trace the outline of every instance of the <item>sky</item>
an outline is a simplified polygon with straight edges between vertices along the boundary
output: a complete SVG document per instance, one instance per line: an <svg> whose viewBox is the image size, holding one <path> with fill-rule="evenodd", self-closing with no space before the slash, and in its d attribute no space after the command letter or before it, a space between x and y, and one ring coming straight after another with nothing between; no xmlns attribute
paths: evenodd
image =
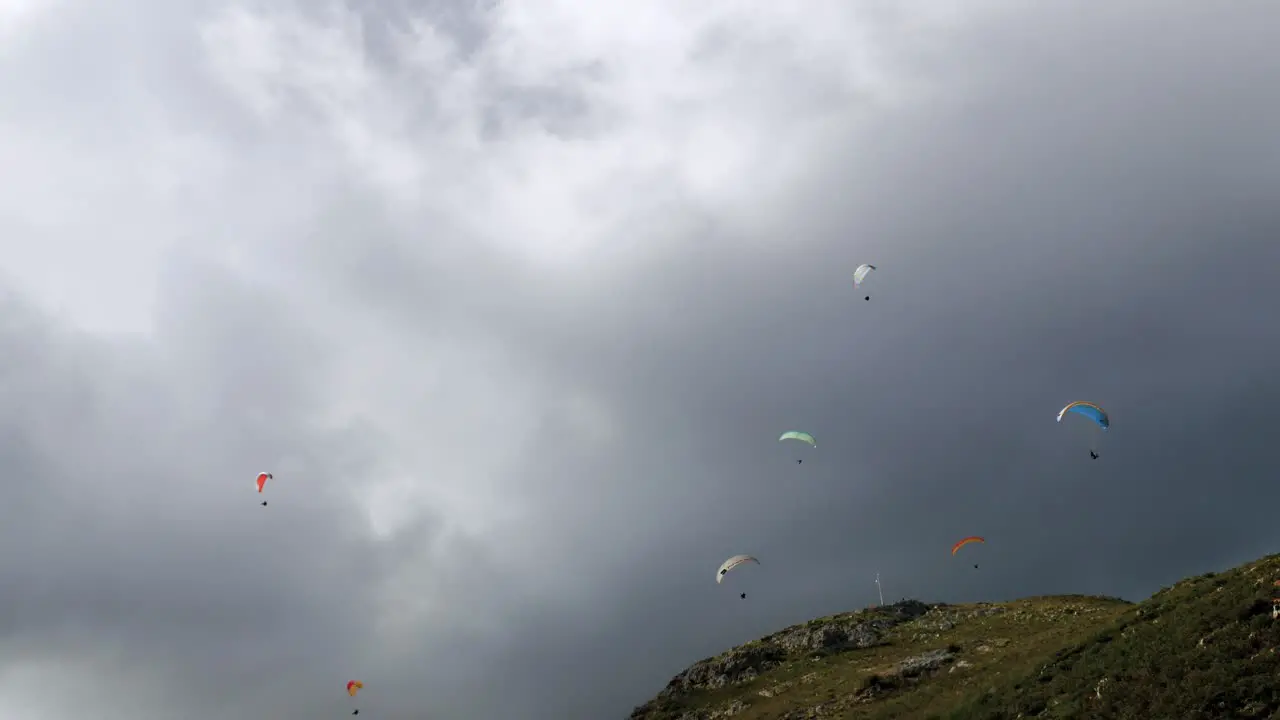
<svg viewBox="0 0 1280 720"><path fill-rule="evenodd" d="M510 3L169 0L0 0L0 692L0 715L45 720L199 720L338 717L547 719L623 717L690 663L792 623L877 602L876 572L886 599L967 602L1066 592L1141 598L1183 577L1241 563L1276 550L1274 443L1280 348L1280 138L1280 6L1148 0L1106 5L1059 1L606 3L562 0ZM1113 417L1095 462L1080 426L1054 423L1058 409L1072 399L1099 401ZM802 464L776 436L794 428L818 438ZM716 585L714 569L737 552L760 558ZM854 267L876 264L865 293L850 287ZM951 557L950 544L971 533L988 539ZM275 474L261 497L252 489L258 471ZM349 679L366 683L355 705L343 690Z"/></svg>

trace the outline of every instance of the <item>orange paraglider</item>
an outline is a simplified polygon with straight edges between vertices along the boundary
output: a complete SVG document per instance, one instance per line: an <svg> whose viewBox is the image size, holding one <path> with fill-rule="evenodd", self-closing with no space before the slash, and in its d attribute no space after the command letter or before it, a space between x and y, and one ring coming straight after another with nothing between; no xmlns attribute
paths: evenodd
<svg viewBox="0 0 1280 720"><path fill-rule="evenodd" d="M346 686L349 696L356 697L358 691L364 687L363 681L353 680L348 682ZM360 710L356 709L351 713L357 716Z"/></svg>
<svg viewBox="0 0 1280 720"><path fill-rule="evenodd" d="M970 543L985 543L985 538L978 536L970 536L960 540L953 545L951 552L953 556L957 553L959 549ZM975 564L973 568L977 569L979 565Z"/></svg>
<svg viewBox="0 0 1280 720"><path fill-rule="evenodd" d="M971 536L962 539L953 545L951 550L951 554L955 555L961 547L974 542L981 543L985 543L985 538L978 536Z"/></svg>

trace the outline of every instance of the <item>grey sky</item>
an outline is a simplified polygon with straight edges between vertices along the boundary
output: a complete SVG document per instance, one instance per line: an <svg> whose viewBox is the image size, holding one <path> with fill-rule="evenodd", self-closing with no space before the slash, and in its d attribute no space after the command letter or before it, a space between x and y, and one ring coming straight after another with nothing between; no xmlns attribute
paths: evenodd
<svg viewBox="0 0 1280 720"><path fill-rule="evenodd" d="M1280 540L1270 468L1277 403L1280 127L1280 10L1270 3L1133 2L1085 11L1075 3L721 3L695 10L686 2L390 3L359 15L342 4L127 0L111 4L0 0L0 444L6 501L0 505L0 715L148 720L345 717L347 679L366 681L359 706L370 718L620 718L690 662L792 622L874 602L876 570L889 596L959 601L1076 591L1139 598L1178 578L1263 555ZM1114 414L1099 462L1053 416L1070 399L1096 399ZM801 466L774 439L791 427L815 433L820 448ZM711 581L717 564L739 551L761 558L725 588ZM987 535L972 565L945 552L960 535ZM860 261L879 265L865 303L848 282ZM251 480L262 469L276 474L262 509Z"/></svg>

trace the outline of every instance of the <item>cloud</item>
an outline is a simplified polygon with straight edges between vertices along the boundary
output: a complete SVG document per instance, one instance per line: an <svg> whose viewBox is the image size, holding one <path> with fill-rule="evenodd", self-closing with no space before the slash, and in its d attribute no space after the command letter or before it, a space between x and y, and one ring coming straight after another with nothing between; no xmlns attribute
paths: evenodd
<svg viewBox="0 0 1280 720"><path fill-rule="evenodd" d="M9 611L0 626L0 710L14 716L132 718L308 717L350 711L343 683L363 679L360 707L381 717L618 717L688 663L781 625L875 601L874 573L882 572L886 594L958 601L1066 591L1139 596L1184 575L1261 555L1271 541L1265 468L1278 336L1265 311L1274 301L1277 100L1268 77L1267 6L1218 9L1155 2L1083 12L1066 4L863 3L855 6L655 3L624 9L603 4L271 3L133 1L122 5L41 5L0 30L0 60L22 72L0 75L0 238L4 238L0 442L8 491L0 512L0 564ZM1096 464L1052 414L1076 397L1102 401L1116 422ZM799 467L774 441L788 427L814 432L820 447ZM715 566L738 551L762 558L725 589L710 582ZM859 262L877 263L868 303L852 293L848 275ZM945 554L956 536L984 533L972 567ZM262 509L249 483L261 469L275 473Z"/></svg>

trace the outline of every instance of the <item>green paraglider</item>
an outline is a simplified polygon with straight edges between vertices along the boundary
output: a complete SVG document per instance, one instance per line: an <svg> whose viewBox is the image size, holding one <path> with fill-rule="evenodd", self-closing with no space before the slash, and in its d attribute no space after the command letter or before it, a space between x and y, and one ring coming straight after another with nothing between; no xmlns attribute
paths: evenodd
<svg viewBox="0 0 1280 720"><path fill-rule="evenodd" d="M807 444L813 448L816 448L816 442L813 436L807 432L797 431L786 431L779 438L779 442L790 440L801 442ZM802 463L802 459L796 458L796 463Z"/></svg>

